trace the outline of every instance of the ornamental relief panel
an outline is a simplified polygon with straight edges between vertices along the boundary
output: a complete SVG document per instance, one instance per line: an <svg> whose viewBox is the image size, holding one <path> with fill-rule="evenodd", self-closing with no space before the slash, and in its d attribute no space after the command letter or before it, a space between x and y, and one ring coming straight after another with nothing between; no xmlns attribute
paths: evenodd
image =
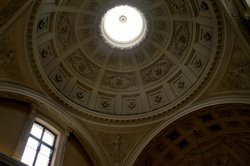
<svg viewBox="0 0 250 166"><path fill-rule="evenodd" d="M157 81L164 78L165 76L171 72L176 65L167 58L167 55L163 55L163 57L148 68L142 70L141 73L143 80L144 84L146 85Z"/></svg>
<svg viewBox="0 0 250 166"><path fill-rule="evenodd" d="M80 83L78 81L74 86L70 93L70 95L71 99L75 101L77 103L83 106L86 106L88 104L91 93L91 90Z"/></svg>
<svg viewBox="0 0 250 166"><path fill-rule="evenodd" d="M190 23L175 23L174 33L172 41L170 48L169 48L172 54L179 58L181 58L183 55L187 50L188 46L190 43L192 39L191 37L192 31L192 27Z"/></svg>
<svg viewBox="0 0 250 166"><path fill-rule="evenodd" d="M207 61L208 61L206 57L197 51L192 51L189 62L188 60L188 65L195 74L195 75L199 76L202 72L206 66L207 65Z"/></svg>
<svg viewBox="0 0 250 166"><path fill-rule="evenodd" d="M173 13L184 14L189 14L190 16L189 6L188 8L189 3L188 5L189 2L185 0L165 0L165 2L170 4L171 8L171 10Z"/></svg>
<svg viewBox="0 0 250 166"><path fill-rule="evenodd" d="M211 15L209 3L203 0L195 0L197 1L196 4L198 9L198 13L200 16L207 17L211 17Z"/></svg>
<svg viewBox="0 0 250 166"><path fill-rule="evenodd" d="M40 35L44 33L48 33L50 30L50 15L45 14L41 16L40 17L38 21L37 27L37 31L38 35Z"/></svg>
<svg viewBox="0 0 250 166"><path fill-rule="evenodd" d="M73 14L65 13L61 13L60 15L59 13L57 24L57 36L60 43L63 49L72 45L76 42L73 28L73 24L74 16Z"/></svg>
<svg viewBox="0 0 250 166"><path fill-rule="evenodd" d="M181 11L185 9L185 5L186 5L184 0L170 0L169 2L173 8L177 11Z"/></svg>
<svg viewBox="0 0 250 166"><path fill-rule="evenodd" d="M217 56L221 53L223 46L218 44L224 36L222 32L223 28L218 26L224 25L215 0L175 0L155 1L151 0L129 1L127 3L138 8L145 16L147 28L146 35L142 42L132 48L121 49L110 46L100 32L102 31L100 22L108 9L123 2L113 0L105 1L87 0L83 1L77 0L61 0L51 3L44 0L34 2L33 11L35 16L30 18L29 23L35 29L28 36L29 41L28 45L31 58L34 63L34 72L40 71L38 78L45 82L44 87L53 95L62 94L54 98L59 101L65 98L70 99L65 104L70 106L74 112L74 103L86 108L80 115L88 115L95 111L103 113L120 115L129 114L148 113L159 108L163 106L166 114L170 108L182 104L189 100L188 96L200 85L205 86L202 82L213 66ZM147 104L140 103L145 100ZM32 43L35 37L36 42ZM184 69L189 70L183 73ZM49 10L55 8L59 10ZM38 53L37 58L34 53ZM217 53L212 55L213 51Z"/></svg>
<svg viewBox="0 0 250 166"><path fill-rule="evenodd" d="M69 76L68 74L62 66L58 66L52 71L53 72L49 74L49 78L56 88L60 90L64 90L63 89L66 85L69 80Z"/></svg>
<svg viewBox="0 0 250 166"><path fill-rule="evenodd" d="M122 73L108 72L108 71L104 74L101 85L104 87L107 87L116 90L127 90L136 88L137 84L136 78L134 73Z"/></svg>
<svg viewBox="0 0 250 166"><path fill-rule="evenodd" d="M95 81L99 71L99 67L98 67L88 60L83 53L79 50L78 50L71 55L67 57L67 62L74 70L76 72L81 75L81 80L86 80L92 82L94 82Z"/></svg>
<svg viewBox="0 0 250 166"><path fill-rule="evenodd" d="M225 76L224 79L222 87L223 90L240 90L238 91L250 90L250 60L248 55L244 52L244 48L239 43L235 44L235 45L231 61L229 66L228 71Z"/></svg>
<svg viewBox="0 0 250 166"><path fill-rule="evenodd" d="M199 37L198 42L208 48L211 48L212 46L213 36L213 32L212 27L205 26L203 25L199 25Z"/></svg>
<svg viewBox="0 0 250 166"><path fill-rule="evenodd" d="M157 108L164 105L164 104L169 103L169 100L166 94L165 95L165 91L162 86L160 87L159 87L155 89L148 92L147 93L148 98L150 107L153 109Z"/></svg>
<svg viewBox="0 0 250 166"><path fill-rule="evenodd" d="M38 51L40 55L40 58L42 62L43 66L45 66L52 62L56 57L55 56L54 54L53 56L54 51L53 53L51 43L50 41L46 43L40 46L39 45Z"/></svg>
<svg viewBox="0 0 250 166"><path fill-rule="evenodd" d="M141 112L142 108L142 102L140 98L140 97L139 93L138 95L128 96L122 96L123 100L122 98L123 102L123 111L124 109L123 113L126 114L130 112L131 114L131 112L134 113Z"/></svg>
<svg viewBox="0 0 250 166"><path fill-rule="evenodd" d="M105 112L110 114L115 113L115 96L113 95L103 93L99 93L97 98L96 105L96 109L99 111Z"/></svg>
<svg viewBox="0 0 250 166"><path fill-rule="evenodd" d="M170 81L170 85L173 89L176 95L178 96L182 93L183 93L188 90L191 85L191 83L187 77L187 76L182 73L178 73L180 74L173 80Z"/></svg>
<svg viewBox="0 0 250 166"><path fill-rule="evenodd" d="M131 134L124 134L116 133L118 134L104 133L98 132L94 134L96 135L96 137L100 143L103 147L108 157L111 161L113 166L119 166L124 165L124 162L125 160L129 155L135 145L139 140L140 136L141 135L137 133Z"/></svg>
<svg viewBox="0 0 250 166"><path fill-rule="evenodd" d="M249 60L247 61L242 63L237 65L237 64L231 66L230 70L229 68L229 72L226 76L226 80L227 80L224 84L224 88L228 90L250 90L250 62Z"/></svg>

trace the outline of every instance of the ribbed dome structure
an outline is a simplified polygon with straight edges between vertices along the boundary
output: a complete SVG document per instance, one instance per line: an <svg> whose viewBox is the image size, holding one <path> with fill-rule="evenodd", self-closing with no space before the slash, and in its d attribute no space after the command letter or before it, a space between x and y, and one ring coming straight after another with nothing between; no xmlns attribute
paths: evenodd
<svg viewBox="0 0 250 166"><path fill-rule="evenodd" d="M61 0L52 5L46 1L37 1L33 7L33 14L29 22L31 28L28 40L36 42L29 42L29 49L34 65L35 74L43 81L42 87L49 90L49 95L54 98L61 104L80 115L100 116L105 115L125 115L130 118L142 114L146 117L168 113L189 101L202 90L205 81L212 75L214 66L222 48L223 28L223 21L215 1L211 0L202 1L198 0L154 0L124 1L110 0L106 1L94 0ZM135 46L123 49L115 47L108 43L102 33L102 19L110 9L121 5L131 7L141 12L145 21L146 30L143 39Z"/></svg>

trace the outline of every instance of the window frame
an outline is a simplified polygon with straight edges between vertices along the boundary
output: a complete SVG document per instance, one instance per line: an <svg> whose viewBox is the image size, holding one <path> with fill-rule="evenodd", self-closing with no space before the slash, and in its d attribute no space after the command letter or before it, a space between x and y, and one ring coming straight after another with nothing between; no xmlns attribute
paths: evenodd
<svg viewBox="0 0 250 166"><path fill-rule="evenodd" d="M38 138L30 132L32 131L30 130L29 136L27 140L30 138L32 138L38 142L38 147L37 145L36 150L34 158L32 165L34 166L36 163L38 158L39 152L40 154L41 146L43 145L50 149L51 151L51 153L49 157L49 161L48 166L51 166L52 160L54 155L56 143L57 141L57 137L58 137L56 133L54 132L49 128L36 120L35 120L32 125L32 128L34 124L37 124L42 127L42 133L40 138ZM53 145L50 145L44 141L43 140L44 132L45 134L46 130L50 132L54 136ZM25 148L26 148L27 144L26 142ZM25 153L23 153L22 158L24 154ZM25 151L25 149L23 150Z"/></svg>
<svg viewBox="0 0 250 166"><path fill-rule="evenodd" d="M56 134L56 139L53 153L52 158L50 162L50 166L60 166L63 164L63 160L66 142L69 135L69 129L65 123L61 123L60 126L57 122L56 124L57 117L52 119L45 115L40 112L40 110L35 109L37 110L32 109L26 121L26 123L23 129L22 135L20 137L15 151L13 157L20 161L23 155L32 127L35 122L37 122L51 131Z"/></svg>

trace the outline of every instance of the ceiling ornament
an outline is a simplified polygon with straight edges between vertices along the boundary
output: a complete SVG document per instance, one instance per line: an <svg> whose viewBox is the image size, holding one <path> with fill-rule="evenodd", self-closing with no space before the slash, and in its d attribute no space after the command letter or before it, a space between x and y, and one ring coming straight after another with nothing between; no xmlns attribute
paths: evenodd
<svg viewBox="0 0 250 166"><path fill-rule="evenodd" d="M225 104L223 105L212 106L198 110L179 119L172 123L164 129L155 137L147 145L140 154L140 156L136 159L135 166L143 165L150 166L152 165L165 166L167 162L169 166L182 165L204 165L208 164L215 165L248 165L250 161L250 142L249 129L250 125L249 120L250 120L249 105L241 104Z"/></svg>
<svg viewBox="0 0 250 166"><path fill-rule="evenodd" d="M240 91L245 91L250 89L250 61L248 55L242 46L238 43L236 43L234 47L234 49L232 53L232 58L231 58L228 70L229 70L224 77L222 84L220 87L221 90L226 91L233 91L231 90Z"/></svg>
<svg viewBox="0 0 250 166"><path fill-rule="evenodd" d="M106 122L115 122L115 119L104 120L110 115L127 115L132 122L157 118L186 103L194 96L203 85L215 66L217 57L222 53L223 27L223 20L215 0L161 1L143 0L135 1L124 1L110 0L106 2L91 0L82 1L78 0L68 0L50 1L36 0L33 4L32 14L29 19L28 40L29 53L35 74L40 80L41 84L51 97L71 111L80 116L102 120ZM100 24L105 13L114 7L120 5L128 5L137 9L143 14L147 23L147 31L143 40L137 45L129 49L120 49L114 48L107 43L101 34ZM149 118L140 119L132 117L141 114Z"/></svg>

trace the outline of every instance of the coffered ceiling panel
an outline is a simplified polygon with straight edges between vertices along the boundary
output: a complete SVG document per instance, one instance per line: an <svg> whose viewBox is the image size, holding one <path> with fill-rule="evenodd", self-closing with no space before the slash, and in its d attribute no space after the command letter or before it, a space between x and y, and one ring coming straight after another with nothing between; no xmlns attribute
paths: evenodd
<svg viewBox="0 0 250 166"><path fill-rule="evenodd" d="M98 0L87 0L83 1L77 0L38 0L33 3L28 29L27 44L35 75L39 78L41 84L51 97L70 110L81 115L92 117L104 115L110 115L131 117L142 114L148 117L165 113L187 103L187 100L191 100L193 95L199 93L201 88L212 73L217 58L222 54L224 34L223 28L224 21L215 0L142 0L134 1L108 0L104 1ZM138 44L124 48L110 44L105 38L102 31L102 23L105 12L119 5L124 6L130 6L141 12L145 18L145 25L147 29L143 38Z"/></svg>

